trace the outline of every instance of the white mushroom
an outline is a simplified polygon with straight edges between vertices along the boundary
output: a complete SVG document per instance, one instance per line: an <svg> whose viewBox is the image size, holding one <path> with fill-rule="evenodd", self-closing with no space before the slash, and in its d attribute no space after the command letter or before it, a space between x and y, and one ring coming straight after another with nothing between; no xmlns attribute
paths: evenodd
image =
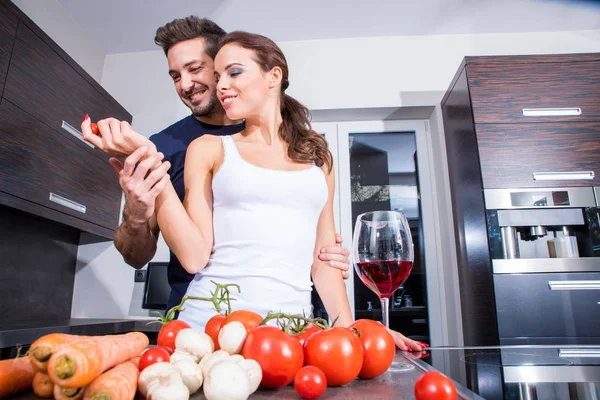
<svg viewBox="0 0 600 400"><path fill-rule="evenodd" d="M177 335L175 342L175 350L188 353L195 357L197 362L203 358L207 354L214 352L214 344L211 338L205 333L191 328L181 329Z"/></svg>
<svg viewBox="0 0 600 400"><path fill-rule="evenodd" d="M188 359L184 359L179 361L174 364L181 372L183 382L187 387L191 395L197 392L201 386L203 382L203 374L201 369L199 365L193 361Z"/></svg>
<svg viewBox="0 0 600 400"><path fill-rule="evenodd" d="M250 394L250 385L248 377L242 366L226 360L218 362L213 366L205 377L204 386L204 394L207 400L246 400Z"/></svg>
<svg viewBox="0 0 600 400"><path fill-rule="evenodd" d="M243 324L237 321L233 321L228 323L220 329L218 336L218 342L221 349L227 352L232 355L240 353L243 347L246 337L246 329Z"/></svg>

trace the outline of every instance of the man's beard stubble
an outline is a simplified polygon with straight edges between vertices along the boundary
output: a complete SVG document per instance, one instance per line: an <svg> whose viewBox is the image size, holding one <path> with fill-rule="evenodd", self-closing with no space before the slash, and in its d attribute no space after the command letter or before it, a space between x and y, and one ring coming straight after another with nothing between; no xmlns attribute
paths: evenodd
<svg viewBox="0 0 600 400"><path fill-rule="evenodd" d="M219 103L218 99L214 96L211 96L206 104L202 104L197 106L188 106L191 110L193 115L196 117L208 117L214 115L217 107Z"/></svg>

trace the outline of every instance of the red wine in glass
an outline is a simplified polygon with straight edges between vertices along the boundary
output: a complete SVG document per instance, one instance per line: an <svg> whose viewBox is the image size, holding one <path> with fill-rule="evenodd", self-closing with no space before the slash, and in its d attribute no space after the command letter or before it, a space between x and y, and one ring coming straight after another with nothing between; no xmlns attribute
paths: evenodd
<svg viewBox="0 0 600 400"><path fill-rule="evenodd" d="M370 260L357 263L357 271L362 282L370 289L381 298L385 298L390 299L392 295L405 281L408 277L412 269L413 261L405 260Z"/></svg>
<svg viewBox="0 0 600 400"><path fill-rule="evenodd" d="M375 211L358 215L354 231L352 249L353 262L357 273L364 284L380 298L381 303L383 324L389 329L389 302L392 295L404 282L411 272L413 263L413 243L409 224L404 214L396 211ZM407 364L393 363L390 370L405 371L415 368Z"/></svg>

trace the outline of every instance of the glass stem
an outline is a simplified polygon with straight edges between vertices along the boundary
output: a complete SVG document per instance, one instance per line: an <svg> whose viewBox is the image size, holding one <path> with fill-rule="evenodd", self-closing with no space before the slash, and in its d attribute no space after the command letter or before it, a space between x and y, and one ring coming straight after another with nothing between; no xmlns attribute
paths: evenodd
<svg viewBox="0 0 600 400"><path fill-rule="evenodd" d="M382 319L382 321L383 325L387 328L389 328L389 298L384 298L381 299Z"/></svg>

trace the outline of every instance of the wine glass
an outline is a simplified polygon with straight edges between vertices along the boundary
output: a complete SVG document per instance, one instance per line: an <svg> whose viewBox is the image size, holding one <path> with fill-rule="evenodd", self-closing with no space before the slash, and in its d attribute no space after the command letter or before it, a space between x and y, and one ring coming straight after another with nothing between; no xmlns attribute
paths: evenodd
<svg viewBox="0 0 600 400"><path fill-rule="evenodd" d="M356 271L362 282L380 298L381 304L383 324L389 329L389 302L392 295L407 279L412 269L414 253L411 232L405 215L397 211L373 211L359 215L356 222L353 240L353 261ZM395 369L403 369L400 365Z"/></svg>

